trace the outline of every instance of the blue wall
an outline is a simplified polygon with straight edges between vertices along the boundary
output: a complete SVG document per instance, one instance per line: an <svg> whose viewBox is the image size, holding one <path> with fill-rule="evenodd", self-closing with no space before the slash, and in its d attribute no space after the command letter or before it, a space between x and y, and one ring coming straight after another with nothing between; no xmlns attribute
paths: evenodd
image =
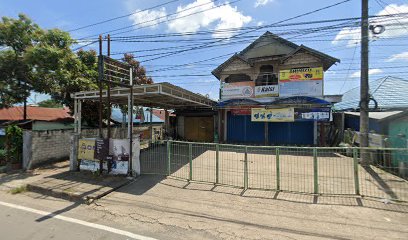
<svg viewBox="0 0 408 240"><path fill-rule="evenodd" d="M268 135L269 145L313 145L314 131L314 125L312 121L305 121L303 122L274 122L268 123ZM227 142L232 143L265 144L265 122L251 122L251 115L233 115L228 111L227 126Z"/></svg>

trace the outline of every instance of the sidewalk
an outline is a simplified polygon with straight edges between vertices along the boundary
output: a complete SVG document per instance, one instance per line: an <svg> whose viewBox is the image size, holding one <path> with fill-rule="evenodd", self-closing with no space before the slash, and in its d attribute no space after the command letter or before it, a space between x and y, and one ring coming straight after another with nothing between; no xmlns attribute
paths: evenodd
<svg viewBox="0 0 408 240"><path fill-rule="evenodd" d="M45 167L26 172L20 171L0 175L0 190L10 190L26 186L27 190L45 195L61 198L73 201L80 201L89 202L98 199L123 186L129 183L133 179L128 179L124 176L100 176L87 171L75 172L69 171L69 162L61 162Z"/></svg>

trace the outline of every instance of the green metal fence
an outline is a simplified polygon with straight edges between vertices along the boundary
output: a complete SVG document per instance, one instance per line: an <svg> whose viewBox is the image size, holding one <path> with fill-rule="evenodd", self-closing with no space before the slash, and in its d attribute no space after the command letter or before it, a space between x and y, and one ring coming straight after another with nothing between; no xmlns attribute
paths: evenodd
<svg viewBox="0 0 408 240"><path fill-rule="evenodd" d="M246 189L259 189L317 194L344 195L359 195L397 200L408 201L408 184L407 180L408 172L408 149L385 148L379 149L370 148L310 147L264 146L253 146L173 141L156 141L158 142L144 144L141 151L141 174L159 174L192 181L204 182L230 186ZM361 162L360 151L365 151L367 156L365 163ZM397 160L392 158L399 156ZM398 161L397 166L394 161Z"/></svg>

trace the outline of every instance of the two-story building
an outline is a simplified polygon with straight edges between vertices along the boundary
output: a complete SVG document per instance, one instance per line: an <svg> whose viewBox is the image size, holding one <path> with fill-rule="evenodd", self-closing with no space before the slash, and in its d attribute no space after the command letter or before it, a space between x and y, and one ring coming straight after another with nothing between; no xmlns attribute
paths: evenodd
<svg viewBox="0 0 408 240"><path fill-rule="evenodd" d="M333 102L339 102L340 98L333 99L324 95L324 72L340 60L308 47L291 42L269 32L266 32L242 51L234 55L211 72L220 82L220 100L218 104L219 114L219 128L218 132L221 142L275 145L325 145L325 122L331 121L331 106Z"/></svg>

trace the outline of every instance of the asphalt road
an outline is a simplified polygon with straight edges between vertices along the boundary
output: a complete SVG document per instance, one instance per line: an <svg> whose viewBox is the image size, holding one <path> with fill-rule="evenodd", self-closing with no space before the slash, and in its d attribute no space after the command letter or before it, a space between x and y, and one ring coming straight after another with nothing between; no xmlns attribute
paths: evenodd
<svg viewBox="0 0 408 240"><path fill-rule="evenodd" d="M6 206L0 204L0 239L5 240L41 240L45 239L80 240L119 239L134 239L134 238L113 232L111 231L125 232L118 229L108 227L109 231L101 229L95 228L95 226L102 228L105 226L86 222L71 218L62 217L62 219L55 218L48 214L39 214L31 211L36 211L22 206L22 209ZM149 239L147 238L141 237L137 239Z"/></svg>

